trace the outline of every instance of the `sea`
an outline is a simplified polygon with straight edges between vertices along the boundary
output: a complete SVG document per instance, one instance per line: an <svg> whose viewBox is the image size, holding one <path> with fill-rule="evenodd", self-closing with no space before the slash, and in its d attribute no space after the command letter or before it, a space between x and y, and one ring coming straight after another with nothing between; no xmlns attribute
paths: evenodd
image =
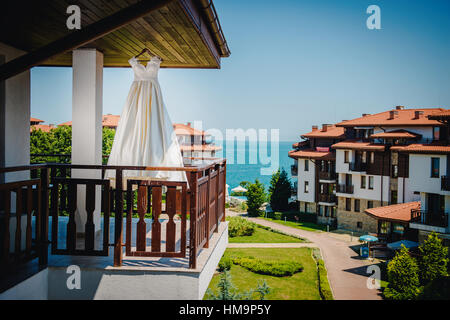
<svg viewBox="0 0 450 320"><path fill-rule="evenodd" d="M292 182L291 171L291 165L294 164L294 160L288 157L288 153L292 148L293 141L283 141L277 142L278 148L270 143L266 146L261 147L255 143L250 143L247 139L245 143L234 141L234 144L226 141L215 144L222 145L223 149L215 155L218 157L223 157L227 159L227 172L226 176L227 184L230 186L229 191L237 186L243 181L253 182L257 179L264 184L266 191L268 190L272 173L276 172L280 168L284 168ZM278 152L278 158L276 155Z"/></svg>

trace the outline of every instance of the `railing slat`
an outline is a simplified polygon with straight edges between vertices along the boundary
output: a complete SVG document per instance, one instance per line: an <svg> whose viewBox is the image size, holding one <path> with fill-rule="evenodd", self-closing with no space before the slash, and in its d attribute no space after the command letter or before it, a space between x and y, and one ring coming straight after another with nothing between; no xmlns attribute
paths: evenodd
<svg viewBox="0 0 450 320"><path fill-rule="evenodd" d="M11 202L11 192L10 190L6 190L4 191L5 217L5 221L4 219L5 227L3 243L2 254L5 265L9 264L10 252L10 224Z"/></svg>
<svg viewBox="0 0 450 320"><path fill-rule="evenodd" d="M166 226L166 252L175 252L176 237L176 225L174 219L176 212L176 187L172 186L168 188L166 195L166 214L168 215L169 219Z"/></svg>
<svg viewBox="0 0 450 320"><path fill-rule="evenodd" d="M85 225L85 250L89 251L94 250L95 238L95 227L93 219L95 209L96 191L96 187L94 183L90 183L86 185L86 209L87 217Z"/></svg>
<svg viewBox="0 0 450 320"><path fill-rule="evenodd" d="M23 212L22 203L23 205L22 192L22 188L20 185L20 187L16 189L16 221L15 242L15 258L16 262L19 262L20 258L21 248L22 228L21 223L21 217Z"/></svg>
<svg viewBox="0 0 450 320"><path fill-rule="evenodd" d="M33 194L33 190L32 186L28 186L27 189L27 207L26 212L27 216L26 233L26 254L28 257L31 255L32 243L32 218Z"/></svg>
<svg viewBox="0 0 450 320"><path fill-rule="evenodd" d="M77 185L74 183L69 183L69 218L67 226L66 242L67 248L70 252L74 252L76 249L76 229L75 214L77 207Z"/></svg>
<svg viewBox="0 0 450 320"><path fill-rule="evenodd" d="M136 247L137 251L146 251L146 230L145 215L147 207L147 186L138 186L138 200L137 205L139 220L137 223Z"/></svg>
<svg viewBox="0 0 450 320"><path fill-rule="evenodd" d="M152 219L151 242L151 248L152 252L161 252L161 225L159 219L162 209L161 205L162 201L162 186L153 186L152 189ZM167 204L167 198L166 201Z"/></svg>

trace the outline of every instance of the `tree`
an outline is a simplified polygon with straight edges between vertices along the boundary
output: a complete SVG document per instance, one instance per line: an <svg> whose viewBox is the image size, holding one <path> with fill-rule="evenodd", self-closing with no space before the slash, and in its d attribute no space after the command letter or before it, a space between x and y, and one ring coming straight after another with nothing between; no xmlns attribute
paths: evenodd
<svg viewBox="0 0 450 320"><path fill-rule="evenodd" d="M448 252L448 248L444 247L441 240L440 240L435 232L432 232L428 237L423 244L419 246L419 251L420 253L418 261L419 269L419 274L420 280L422 285L426 285L436 279L443 277L447 275Z"/></svg>
<svg viewBox="0 0 450 320"><path fill-rule="evenodd" d="M288 177L287 173L283 168L281 171L279 170L272 175L269 188L270 202L271 208L275 211L285 211L289 209L288 201L291 195L292 190L292 186L289 178Z"/></svg>
<svg viewBox="0 0 450 320"><path fill-rule="evenodd" d="M244 293L239 293L235 287L232 282L231 275L230 271L225 269L224 272L221 273L219 282L217 285L218 290L218 294L214 294L214 292L209 288L206 293L209 300L250 300L253 292L251 291Z"/></svg>
<svg viewBox="0 0 450 320"><path fill-rule="evenodd" d="M391 262L390 261L387 268L388 274L388 279L389 283L383 294L386 299L393 300L408 300L415 299L418 295L420 291L419 288L418 265L415 259L409 255L408 249L403 244L401 248Z"/></svg>
<svg viewBox="0 0 450 320"><path fill-rule="evenodd" d="M103 128L102 137L102 155L105 156L110 154L114 139L116 130L109 128L105 127Z"/></svg>
<svg viewBox="0 0 450 320"><path fill-rule="evenodd" d="M255 183L248 185L248 190L246 194L247 198L248 212L249 216L253 216L253 217L262 215L262 210L260 210L260 208L264 202L265 202L267 197L266 196L264 185L257 179L256 178Z"/></svg>

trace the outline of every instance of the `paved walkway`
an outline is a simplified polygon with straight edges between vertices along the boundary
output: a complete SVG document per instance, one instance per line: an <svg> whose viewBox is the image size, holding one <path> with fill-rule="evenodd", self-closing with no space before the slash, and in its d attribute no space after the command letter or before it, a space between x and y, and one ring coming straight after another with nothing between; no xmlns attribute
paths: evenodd
<svg viewBox="0 0 450 320"><path fill-rule="evenodd" d="M328 277L335 300L382 300L378 290L374 289L371 290L367 288L367 281L369 274L366 273L367 267L373 263L361 258L349 247L356 243L347 241L325 232L316 232L308 231L286 226L262 219L254 218L247 218L250 220L261 225L267 226L280 231L307 239L312 242L311 246L319 247L321 251L328 273Z"/></svg>
<svg viewBox="0 0 450 320"><path fill-rule="evenodd" d="M229 248L293 248L312 247L316 247L318 246L314 243L230 243L226 246Z"/></svg>

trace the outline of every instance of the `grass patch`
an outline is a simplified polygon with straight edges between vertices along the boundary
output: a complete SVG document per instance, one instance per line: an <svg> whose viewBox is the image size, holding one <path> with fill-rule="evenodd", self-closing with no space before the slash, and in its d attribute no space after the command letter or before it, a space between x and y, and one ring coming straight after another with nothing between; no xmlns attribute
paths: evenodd
<svg viewBox="0 0 450 320"><path fill-rule="evenodd" d="M269 230L268 229L257 226L251 236L247 236L229 237L229 243L299 243L306 242L304 239L298 238Z"/></svg>
<svg viewBox="0 0 450 320"><path fill-rule="evenodd" d="M265 280L271 289L270 293L266 297L266 299L273 300L320 300L321 298L317 284L317 267L311 253L311 248L230 248L226 250L223 258L234 258L253 257L257 259L269 261L284 261L288 260L299 263L303 266L302 272L296 273L288 277L278 277L267 275L256 274L239 265L233 265L230 270L233 283L241 292L253 289L259 281ZM215 291L220 278L220 274L215 274L208 287Z"/></svg>
<svg viewBox="0 0 450 320"><path fill-rule="evenodd" d="M261 217L260 219L262 219L276 223L287 226L308 231L312 231L319 232L328 230L326 225L321 225L311 222L306 222L298 221L300 222L289 221L279 220L268 218Z"/></svg>

